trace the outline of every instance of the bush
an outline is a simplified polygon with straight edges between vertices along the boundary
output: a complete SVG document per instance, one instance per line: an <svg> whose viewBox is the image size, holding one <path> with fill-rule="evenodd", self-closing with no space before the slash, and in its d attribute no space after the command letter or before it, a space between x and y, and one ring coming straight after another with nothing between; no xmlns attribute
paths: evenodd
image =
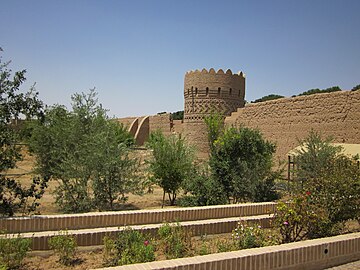
<svg viewBox="0 0 360 270"><path fill-rule="evenodd" d="M225 130L223 134L215 141L214 148L210 157L210 165L212 172L215 181L221 185L228 201L232 198L235 203L243 201L255 201L255 193L264 193L264 191L257 191L258 188L268 188L273 189L273 187L266 185L261 185L261 182L268 178L271 174L272 160L272 156L275 151L275 145L272 143L263 139L262 134L257 130L244 127L238 129L232 128Z"/></svg>
<svg viewBox="0 0 360 270"><path fill-rule="evenodd" d="M191 234L187 232L178 224L173 224L165 223L159 228L158 232L158 236L159 248L165 255L167 259L172 259L185 257L189 255L192 245L191 238Z"/></svg>
<svg viewBox="0 0 360 270"><path fill-rule="evenodd" d="M0 269L14 269L19 268L22 264L22 262L30 248L31 243L31 239L27 239L21 238L19 234L18 237L12 237L6 234L0 236L4 236L4 238L0 238Z"/></svg>
<svg viewBox="0 0 360 270"><path fill-rule="evenodd" d="M255 223L249 224L245 221L241 219L238 223L237 227L232 231L232 239L236 248L239 249L246 249L251 248L262 247L268 245L269 245L270 241L267 236L264 230L259 224ZM271 242L271 244L275 244L273 243Z"/></svg>
<svg viewBox="0 0 360 270"><path fill-rule="evenodd" d="M48 241L48 246L49 244L50 249L54 250L55 254L59 255L59 262L67 266L72 264L75 259L75 256L77 244L74 236L69 235L67 231L63 231L65 232L60 232L60 234L56 236L51 237Z"/></svg>
<svg viewBox="0 0 360 270"><path fill-rule="evenodd" d="M311 232L322 223L322 218L320 213L314 211L318 210L310 203L309 193L306 194L294 196L292 200L289 203L279 202L276 208L275 215L274 213L273 227L278 228L280 232L281 239L281 243L287 243L299 241L306 239Z"/></svg>
<svg viewBox="0 0 360 270"><path fill-rule="evenodd" d="M191 178L184 182L183 187L186 194L189 193L192 195L187 195L179 199L178 204L181 206L201 206L212 205L227 204L227 199L221 185L216 181L207 169L201 169L196 171Z"/></svg>
<svg viewBox="0 0 360 270"><path fill-rule="evenodd" d="M114 266L154 261L155 259L154 247L152 243L152 239L138 231L133 230L129 227L124 230L118 233L117 237L114 239L107 237L104 238L104 262L106 266Z"/></svg>
<svg viewBox="0 0 360 270"><path fill-rule="evenodd" d="M297 167L295 182L300 183L295 191L298 194L308 194L307 201L315 212L320 218L317 223L312 225L314 228L308 228L308 237L312 238L328 236L339 233L340 229L348 219L359 219L360 215L360 171L356 163L356 158L352 159L341 154L341 147L336 147L330 144L330 138L323 139L319 133L311 132L308 137L302 141L302 148L295 159Z"/></svg>

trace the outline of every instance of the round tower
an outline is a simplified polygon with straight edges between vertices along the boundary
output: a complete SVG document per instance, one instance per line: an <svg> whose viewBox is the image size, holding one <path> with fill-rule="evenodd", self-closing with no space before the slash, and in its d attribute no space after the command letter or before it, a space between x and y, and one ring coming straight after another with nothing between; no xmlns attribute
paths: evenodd
<svg viewBox="0 0 360 270"><path fill-rule="evenodd" d="M184 109L184 132L187 139L196 146L198 151L202 153L208 153L208 147L206 126L203 118L213 112L217 112L225 116L229 116L233 112L237 110L237 108L244 107L245 101L245 75L241 72L234 74L229 68L225 73L221 68L216 72L212 67L208 72L205 68L201 71L197 70L185 73L184 88L184 98L185 102Z"/></svg>

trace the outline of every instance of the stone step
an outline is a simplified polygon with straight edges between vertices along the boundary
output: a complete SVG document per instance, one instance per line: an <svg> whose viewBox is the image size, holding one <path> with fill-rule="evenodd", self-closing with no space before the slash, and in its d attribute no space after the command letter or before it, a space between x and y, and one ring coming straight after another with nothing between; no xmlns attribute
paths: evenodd
<svg viewBox="0 0 360 270"><path fill-rule="evenodd" d="M18 233L33 232L67 230L86 229L104 227L113 227L129 225L154 224L166 221L171 222L179 220L184 221L213 219L222 218L250 216L274 213L277 204L273 202L267 202L265 203L252 203L225 205L180 208L143 210L103 212L97 212L78 214L50 215L43 215L27 217L0 218L0 231L3 230L9 233Z"/></svg>
<svg viewBox="0 0 360 270"><path fill-rule="evenodd" d="M207 234L215 234L228 233L232 231L240 220L240 217L230 217L232 218L210 219L206 220L188 221L179 222L179 224L187 230L190 230L194 236L197 236ZM108 227L74 230L68 230L67 234L75 236L78 246L94 246L103 244L103 238L106 236L115 236L120 231L124 230L128 226L122 226L118 227ZM42 232L31 232L19 234L8 234L7 237L20 237L32 239L31 250L48 250L48 240L54 236L59 235L60 231L44 231ZM255 222L265 228L270 228L270 222L273 216L272 214L266 214L264 215L241 217L241 219L251 222ZM163 224L157 224L135 225L130 228L141 231L151 235L155 235L157 231Z"/></svg>

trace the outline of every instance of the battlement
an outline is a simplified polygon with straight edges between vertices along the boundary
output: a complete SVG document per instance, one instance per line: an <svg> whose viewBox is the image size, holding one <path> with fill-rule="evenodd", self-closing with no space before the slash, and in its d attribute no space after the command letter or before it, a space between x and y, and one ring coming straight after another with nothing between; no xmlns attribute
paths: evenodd
<svg viewBox="0 0 360 270"><path fill-rule="evenodd" d="M195 70L191 70L186 72L185 76L192 74L208 74L219 75L238 76L244 78L245 78L245 74L243 72L239 71L238 73L234 73L229 69L225 70L227 71L225 72L221 69L220 69L216 72L214 68L210 68L209 71L207 69L203 68L201 71L197 69Z"/></svg>
<svg viewBox="0 0 360 270"><path fill-rule="evenodd" d="M245 95L245 77L244 73L239 71L236 75L228 68L225 73L221 68L217 72L212 68L208 71L205 67L202 71L198 70L193 70L186 72L184 82L184 94L185 100L188 96L192 98L197 96L205 98L206 97L215 98L220 96L223 98L237 99L238 98L244 99Z"/></svg>

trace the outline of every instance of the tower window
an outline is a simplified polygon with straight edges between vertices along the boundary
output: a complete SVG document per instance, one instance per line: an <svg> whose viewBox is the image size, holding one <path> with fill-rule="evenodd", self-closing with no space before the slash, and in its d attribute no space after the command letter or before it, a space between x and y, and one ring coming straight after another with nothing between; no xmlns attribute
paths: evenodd
<svg viewBox="0 0 360 270"><path fill-rule="evenodd" d="M230 88L229 93L229 95L232 95L232 88Z"/></svg>
<svg viewBox="0 0 360 270"><path fill-rule="evenodd" d="M210 88L206 87L206 96L210 95L209 94L209 89Z"/></svg>
<svg viewBox="0 0 360 270"><path fill-rule="evenodd" d="M198 93L198 88L195 88L195 94L197 97Z"/></svg>
<svg viewBox="0 0 360 270"><path fill-rule="evenodd" d="M220 97L221 88L219 86L218 90L218 94Z"/></svg>

